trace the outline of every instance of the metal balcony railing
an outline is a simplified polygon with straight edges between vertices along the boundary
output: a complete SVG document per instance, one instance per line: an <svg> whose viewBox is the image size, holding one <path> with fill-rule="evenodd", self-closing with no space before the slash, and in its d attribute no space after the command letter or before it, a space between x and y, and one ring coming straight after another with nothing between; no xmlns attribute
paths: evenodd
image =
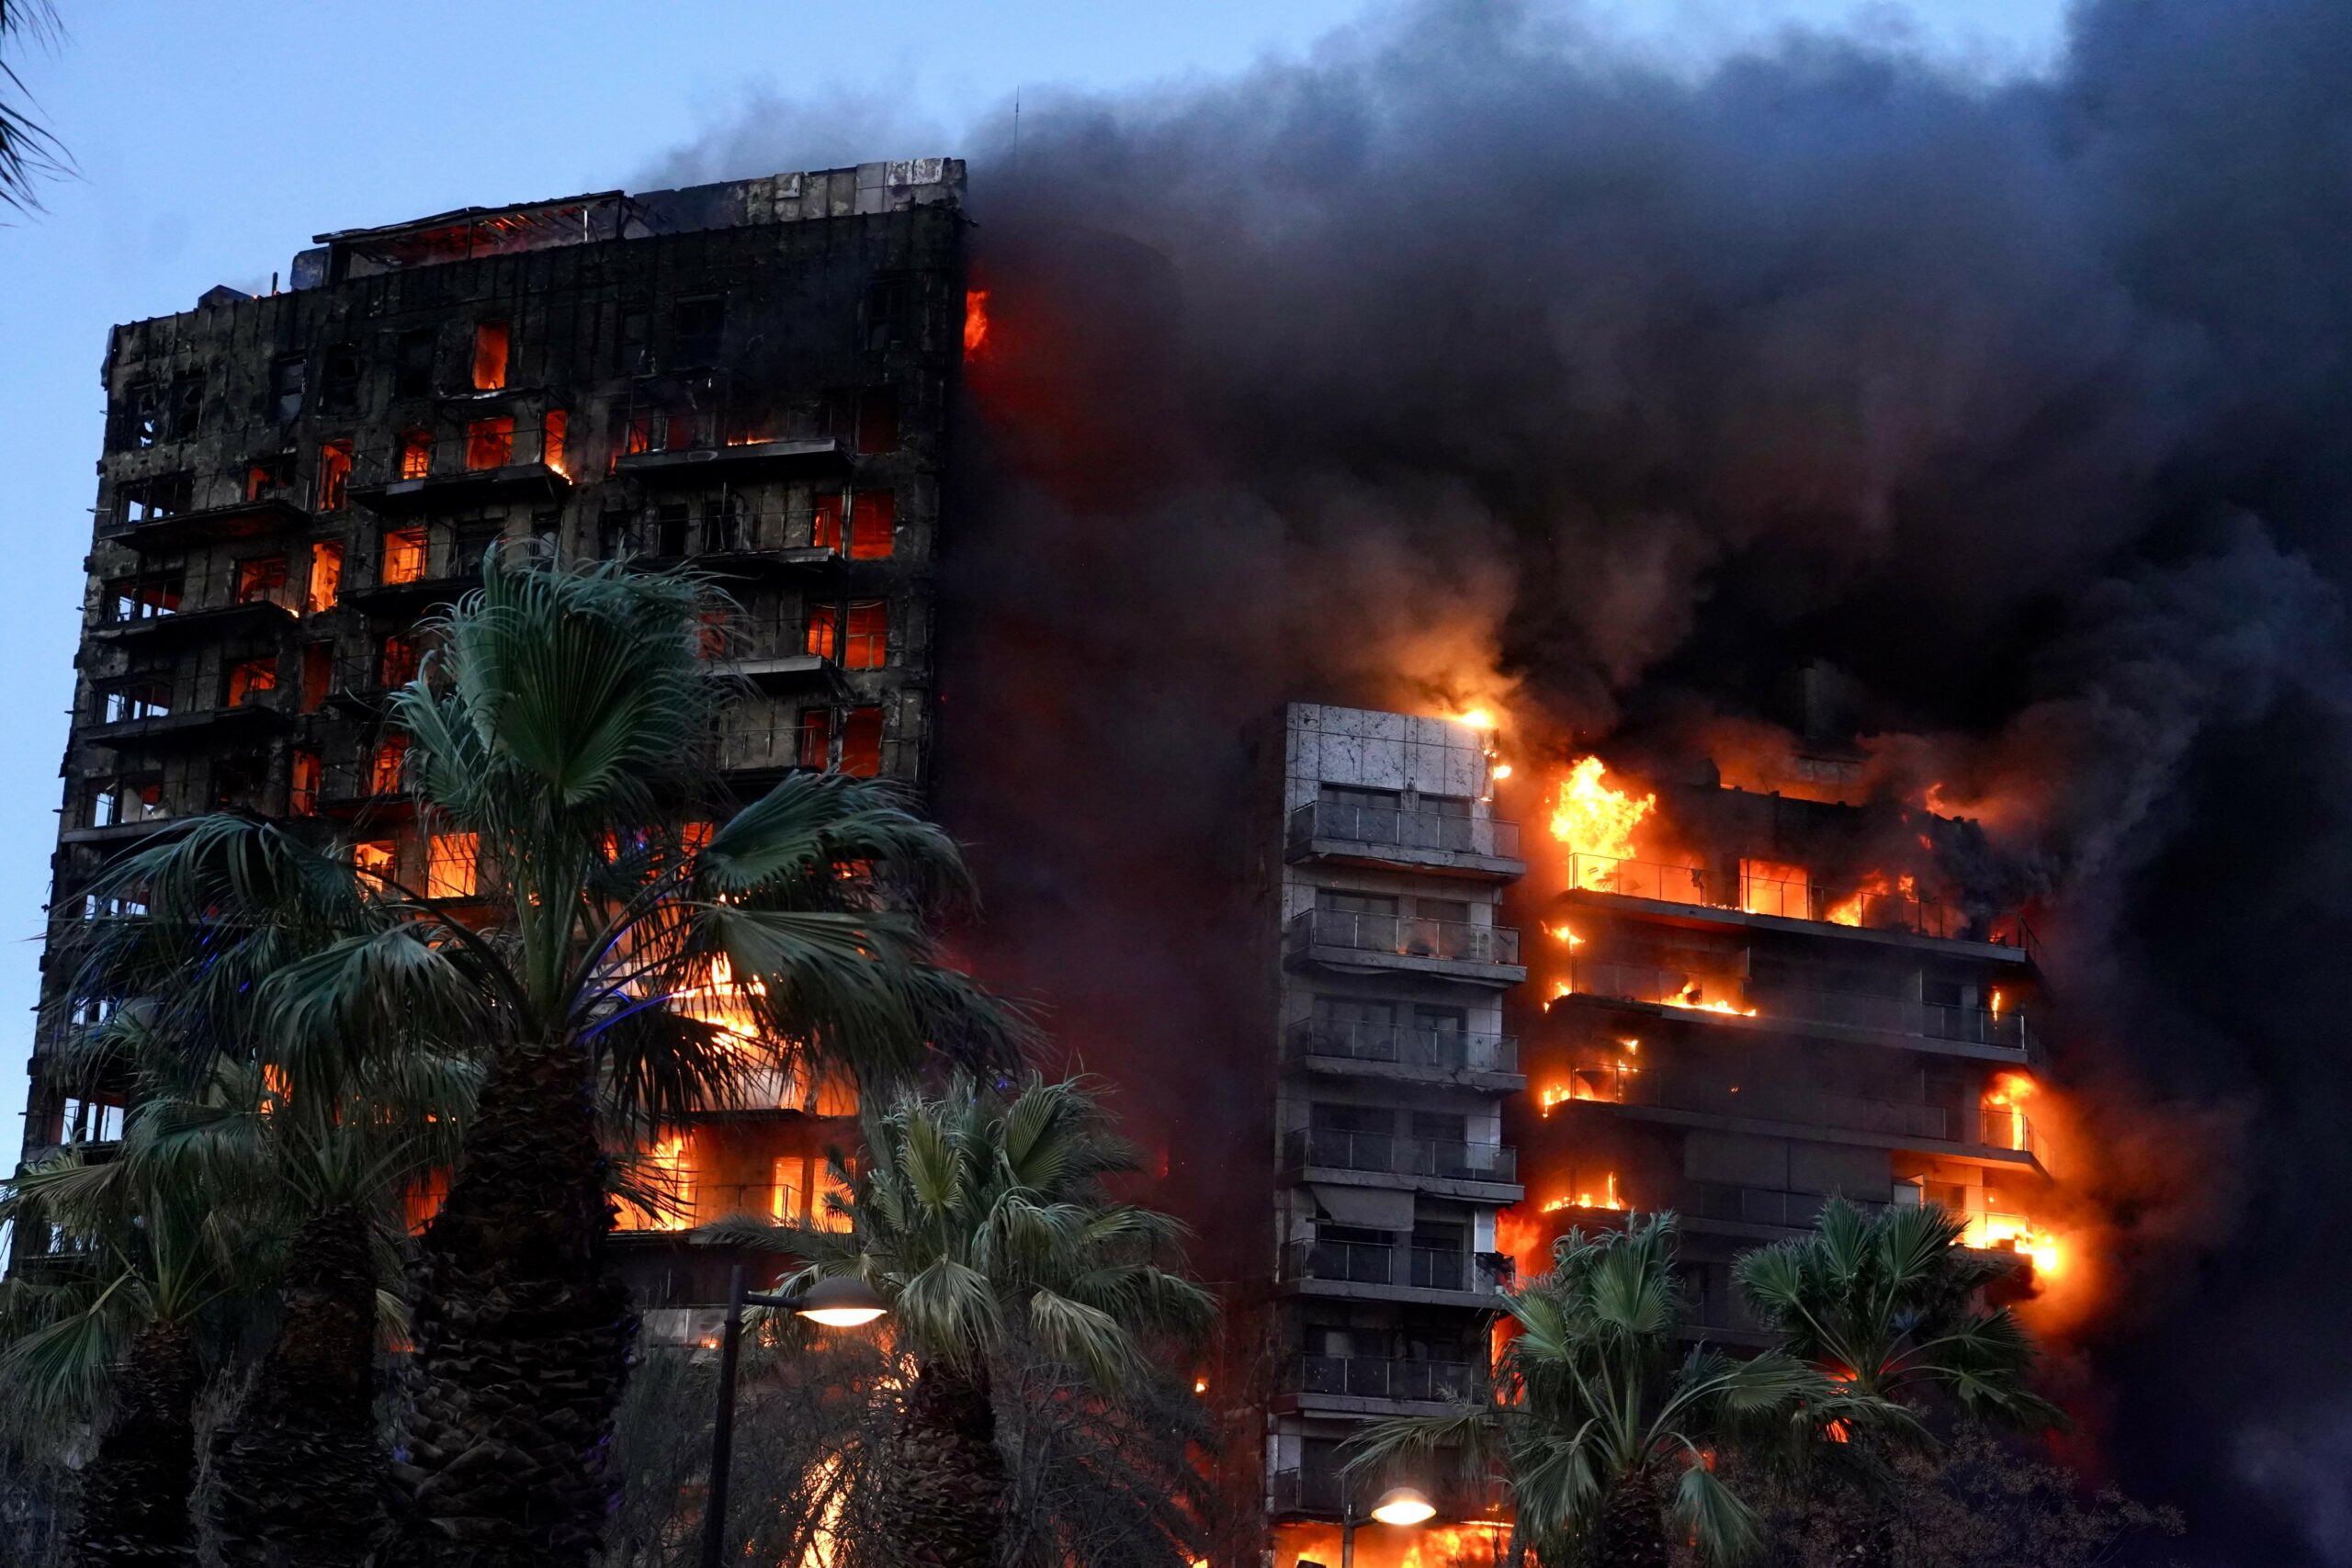
<svg viewBox="0 0 2352 1568"><path fill-rule="evenodd" d="M1925 1002L1917 999L1757 983L1737 975L1711 975L1682 969L1651 967L1581 958L1571 959L1569 983L1573 993L1680 1008L1748 1014L1781 1021L1829 1025L2023 1051L2034 1045L2035 1037L2025 1013L2012 1007L2000 1010Z"/></svg>
<svg viewBox="0 0 2352 1568"><path fill-rule="evenodd" d="M887 558L893 551L896 503L885 508L878 495L854 491L820 493L814 505L795 507L776 487L722 485L683 493L670 489L634 510L605 513L598 523L597 549L605 559L632 556L662 559L778 553L799 564L824 564L847 558Z"/></svg>
<svg viewBox="0 0 2352 1568"><path fill-rule="evenodd" d="M808 1190L774 1184L709 1184L688 1180L673 1190L671 1204L655 1209L621 1202L616 1229L632 1233L680 1232L729 1219L749 1219L756 1221L806 1223L812 1213L822 1224L829 1215L820 1197L812 1209Z"/></svg>
<svg viewBox="0 0 2352 1568"><path fill-rule="evenodd" d="M1412 916L1315 909L1299 911L1290 921L1287 936L1293 952L1308 947L1327 947L1405 957L1497 965L1517 965L1520 947L1517 929Z"/></svg>
<svg viewBox="0 0 2352 1568"><path fill-rule="evenodd" d="M1290 1243L1284 1253L1284 1279L1309 1280L1492 1295L1494 1285L1468 1253L1450 1249L1349 1241L1300 1240Z"/></svg>
<svg viewBox="0 0 2352 1568"><path fill-rule="evenodd" d="M1457 1403L1476 1398L1483 1380L1482 1369L1469 1363L1399 1358L1301 1355L1284 1369L1283 1393L1380 1400Z"/></svg>
<svg viewBox="0 0 2352 1568"><path fill-rule="evenodd" d="M95 688L82 719L85 732L96 737L131 737L187 728L235 715L274 719L293 711L298 693L277 683L274 656L255 656L264 662L249 666L240 660L223 673L206 675L183 671L152 677L130 676Z"/></svg>
<svg viewBox="0 0 2352 1568"><path fill-rule="evenodd" d="M2022 914L1972 916L1954 905L1924 899L1906 893L1862 888L1838 889L1811 883L1748 875L1711 878L1706 868L1587 853L1570 855L1569 884L1573 889L1870 930L1992 943L2038 953L2038 941Z"/></svg>
<svg viewBox="0 0 2352 1568"><path fill-rule="evenodd" d="M1451 1072L1475 1071L1510 1074L1518 1071L1517 1039L1510 1035L1425 1028L1336 1023L1303 1019L1291 1025L1290 1039L1293 1055L1301 1058L1391 1065Z"/></svg>
<svg viewBox="0 0 2352 1568"><path fill-rule="evenodd" d="M1743 1075L1737 1079L1646 1067L1640 1071L1611 1074L1600 1096L1624 1104L1940 1141L1952 1140L1959 1131L1953 1112L1921 1100L1867 1097L1829 1092L1816 1088L1774 1083L1765 1075Z"/></svg>
<svg viewBox="0 0 2352 1568"><path fill-rule="evenodd" d="M1295 809L1288 819L1288 840L1294 847L1317 839L1419 852L1441 852L1513 859L1521 853L1518 824L1490 818L1314 801Z"/></svg>
<svg viewBox="0 0 2352 1568"><path fill-rule="evenodd" d="M1295 1129L1287 1134L1283 1151L1292 1169L1308 1166L1410 1177L1501 1183L1516 1182L1516 1149L1496 1144L1317 1129Z"/></svg>

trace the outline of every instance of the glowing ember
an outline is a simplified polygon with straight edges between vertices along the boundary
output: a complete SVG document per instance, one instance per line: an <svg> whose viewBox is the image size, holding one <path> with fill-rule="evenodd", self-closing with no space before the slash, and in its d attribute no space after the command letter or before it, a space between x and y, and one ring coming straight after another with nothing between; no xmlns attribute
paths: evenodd
<svg viewBox="0 0 2352 1568"><path fill-rule="evenodd" d="M986 342L989 329L988 308L989 291L986 289L969 289L966 297L966 311L963 329L963 348L967 358L976 355Z"/></svg>
<svg viewBox="0 0 2352 1568"><path fill-rule="evenodd" d="M1493 765L1490 774L1492 779L1498 781L1510 777L1512 773L1511 765L1506 762L1498 762Z"/></svg>
<svg viewBox="0 0 2352 1568"><path fill-rule="evenodd" d="M1605 862L1634 858L1634 831L1657 803L1654 793L1637 798L1603 782L1606 769L1599 756L1588 756L1576 762L1560 784L1550 823L1551 833L1571 852L1577 886L1606 892L1615 878L1615 868ZM1573 859L1585 856L1598 857L1592 862Z"/></svg>

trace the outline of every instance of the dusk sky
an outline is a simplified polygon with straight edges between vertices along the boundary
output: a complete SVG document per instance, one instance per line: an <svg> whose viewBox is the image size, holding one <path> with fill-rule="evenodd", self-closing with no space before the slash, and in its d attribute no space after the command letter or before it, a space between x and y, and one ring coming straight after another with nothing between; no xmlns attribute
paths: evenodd
<svg viewBox="0 0 2352 1568"><path fill-rule="evenodd" d="M964 151L973 128L1058 85L1128 90L1238 71L1264 54L1295 54L1367 14L1355 0L1113 7L1068 0L999 0L999 4L580 4L560 9L446 4L62 4L67 39L14 62L78 167L78 177L48 187L45 210L0 229L0 497L11 544L0 658L15 675L0 691L0 1114L21 1115L44 897L104 410L96 377L111 323L187 310L214 283L263 290L314 233L453 209L662 183L678 149L698 146L696 177L744 176L728 127L758 104L797 130L786 168ZM2064 45L2058 0L1941 0L1918 9L1841 0L1617 0L1556 11L1561 26L1645 62L1694 71L1792 25L1858 28L1992 78L2046 68ZM974 204L985 213L986 168L974 171Z"/></svg>

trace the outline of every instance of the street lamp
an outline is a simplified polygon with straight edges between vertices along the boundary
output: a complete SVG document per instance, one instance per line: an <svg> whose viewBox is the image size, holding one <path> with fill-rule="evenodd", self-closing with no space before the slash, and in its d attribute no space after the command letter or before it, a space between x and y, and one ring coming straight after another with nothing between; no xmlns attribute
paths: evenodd
<svg viewBox="0 0 2352 1568"><path fill-rule="evenodd" d="M797 1294L748 1292L745 1269L740 1264L732 1266L720 1349L718 1396L701 1554L701 1568L720 1568L723 1562L735 1395L742 1309L747 1305L791 1312L826 1326L853 1327L871 1323L888 1313L888 1304L868 1284L854 1276L826 1277Z"/></svg>
<svg viewBox="0 0 2352 1568"><path fill-rule="evenodd" d="M1420 1524L1433 1517L1437 1510L1426 1495L1412 1487L1400 1485L1389 1488L1374 1503L1368 1516L1374 1521L1387 1525L1406 1527ZM1342 1528L1340 1568L1353 1568L1354 1534L1361 1521L1355 1510L1352 1483L1342 1486Z"/></svg>

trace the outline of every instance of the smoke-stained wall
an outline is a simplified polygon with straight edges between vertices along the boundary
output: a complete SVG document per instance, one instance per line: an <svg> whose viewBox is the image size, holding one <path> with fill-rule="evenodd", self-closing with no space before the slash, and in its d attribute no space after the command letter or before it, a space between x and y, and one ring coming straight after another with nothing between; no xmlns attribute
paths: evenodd
<svg viewBox="0 0 2352 1568"><path fill-rule="evenodd" d="M2352 464L2352 11L2330 0L2108 0L2084 6L2054 77L1988 85L1890 51L1814 36L1685 78L1598 52L1562 14L1504 4L1424 5L1332 39L1307 61L1121 99L1026 95L1016 171L1003 124L974 164L976 285L989 289L990 338L970 367L964 488L944 523L944 806L975 845L993 905L985 961L1050 994L1071 1048L1131 1082L1123 1104L1200 1184L1230 1179L1211 1154L1259 1135L1243 888L1250 723L1289 696L1423 709L1499 701L1523 753L1609 737L1664 754L1701 751L1781 719L1777 683L1809 659L1842 667L1882 795L1938 797L1984 828L1978 877L2036 898L2061 993L2063 1075L2083 1110L2076 1186L2098 1200L2112 1289L2078 1362L2084 1407L2128 1483L2190 1505L2208 1562L2352 1562L2352 1363L2342 1344L2352 1171L2337 979L2352 861L2343 604Z"/></svg>

